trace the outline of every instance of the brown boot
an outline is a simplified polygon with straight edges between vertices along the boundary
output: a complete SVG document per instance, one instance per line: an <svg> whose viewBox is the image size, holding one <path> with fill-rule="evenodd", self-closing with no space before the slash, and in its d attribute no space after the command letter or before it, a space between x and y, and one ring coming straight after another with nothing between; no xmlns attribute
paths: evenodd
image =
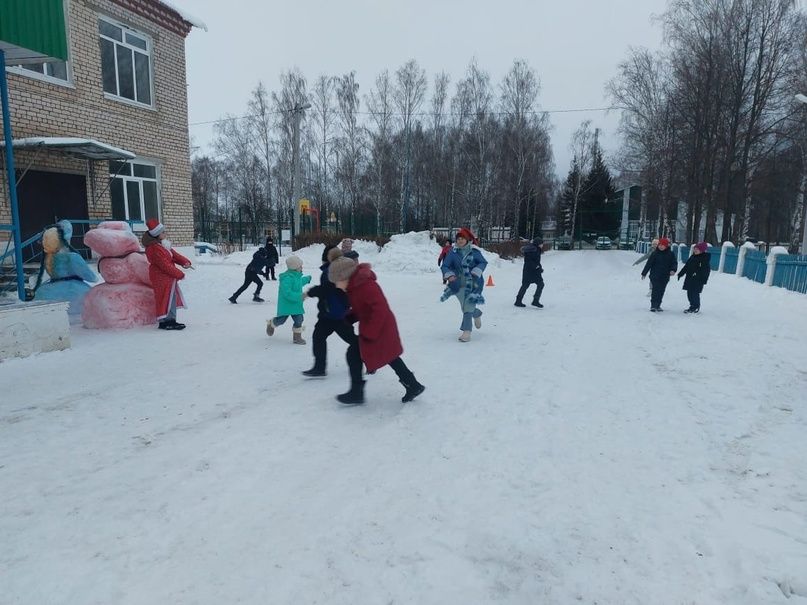
<svg viewBox="0 0 807 605"><path fill-rule="evenodd" d="M305 345L306 341L302 338L302 334L303 328L302 327L298 328L292 328L293 336L293 343L300 345Z"/></svg>

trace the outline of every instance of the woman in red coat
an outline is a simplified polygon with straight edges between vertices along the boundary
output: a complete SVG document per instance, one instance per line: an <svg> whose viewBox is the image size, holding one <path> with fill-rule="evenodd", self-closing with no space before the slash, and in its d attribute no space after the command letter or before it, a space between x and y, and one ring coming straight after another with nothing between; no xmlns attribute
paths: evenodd
<svg viewBox="0 0 807 605"><path fill-rule="evenodd" d="M373 373L387 364L393 369L406 390L401 402L411 401L425 390L400 357L403 352L395 318L369 264L363 263L357 265L352 259L342 257L334 260L330 265L328 276L337 288L345 291L351 308L347 318L351 321L359 323L359 354L369 373ZM364 403L364 380L353 380L349 391L336 397L341 403L353 405Z"/></svg>
<svg viewBox="0 0 807 605"><path fill-rule="evenodd" d="M177 282L186 276L174 265L177 264L187 269L191 267L191 262L173 249L164 231L164 226L155 219L149 219L146 224L148 229L142 236L146 256L150 264L149 273L151 284L155 294L156 314L159 321L158 328L168 330L180 330L185 328L185 324L177 323L176 318L176 308L185 308L184 298Z"/></svg>

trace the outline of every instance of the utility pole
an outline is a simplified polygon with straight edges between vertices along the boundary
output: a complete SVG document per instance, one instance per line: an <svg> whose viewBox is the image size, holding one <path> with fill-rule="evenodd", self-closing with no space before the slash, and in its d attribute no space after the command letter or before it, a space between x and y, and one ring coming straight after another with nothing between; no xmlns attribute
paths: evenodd
<svg viewBox="0 0 807 605"><path fill-rule="evenodd" d="M292 250L294 236L299 233L300 225L298 203L302 196L302 181L300 155L300 123L304 110L310 108L310 104L307 103L303 105L298 104L291 110L294 114L293 133L293 204L292 204L294 216L294 233L292 233Z"/></svg>

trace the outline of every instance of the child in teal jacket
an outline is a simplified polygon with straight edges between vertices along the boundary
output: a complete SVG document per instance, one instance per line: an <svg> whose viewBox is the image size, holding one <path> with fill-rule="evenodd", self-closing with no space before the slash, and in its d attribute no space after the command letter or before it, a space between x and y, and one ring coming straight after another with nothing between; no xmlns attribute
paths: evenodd
<svg viewBox="0 0 807 605"><path fill-rule="evenodd" d="M268 336L272 336L277 326L282 325L291 316L293 323L293 343L305 345L306 341L302 337L302 326L304 317L303 298L303 286L311 282L311 276L302 274L303 262L298 256L291 256L286 259L287 271L283 272L279 277L277 316L267 322L266 332Z"/></svg>

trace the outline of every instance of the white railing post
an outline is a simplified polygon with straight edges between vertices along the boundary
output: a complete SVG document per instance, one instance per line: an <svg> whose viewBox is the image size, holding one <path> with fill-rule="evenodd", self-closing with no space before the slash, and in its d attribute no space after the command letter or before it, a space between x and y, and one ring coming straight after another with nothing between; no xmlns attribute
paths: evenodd
<svg viewBox="0 0 807 605"><path fill-rule="evenodd" d="M756 250L756 246L750 242L746 242L740 247L738 260L735 275L739 277L743 277L743 273L746 255L749 249Z"/></svg>
<svg viewBox="0 0 807 605"><path fill-rule="evenodd" d="M734 248L734 243L727 241L722 244L721 248L721 252L718 270L719 273L723 273L725 264L726 254L728 248Z"/></svg>
<svg viewBox="0 0 807 605"><path fill-rule="evenodd" d="M770 251L767 257L766 263L767 263L766 273L764 285L769 286L773 286L774 275L776 267L777 257L783 255L787 255L788 253L787 249L781 246L774 246Z"/></svg>

